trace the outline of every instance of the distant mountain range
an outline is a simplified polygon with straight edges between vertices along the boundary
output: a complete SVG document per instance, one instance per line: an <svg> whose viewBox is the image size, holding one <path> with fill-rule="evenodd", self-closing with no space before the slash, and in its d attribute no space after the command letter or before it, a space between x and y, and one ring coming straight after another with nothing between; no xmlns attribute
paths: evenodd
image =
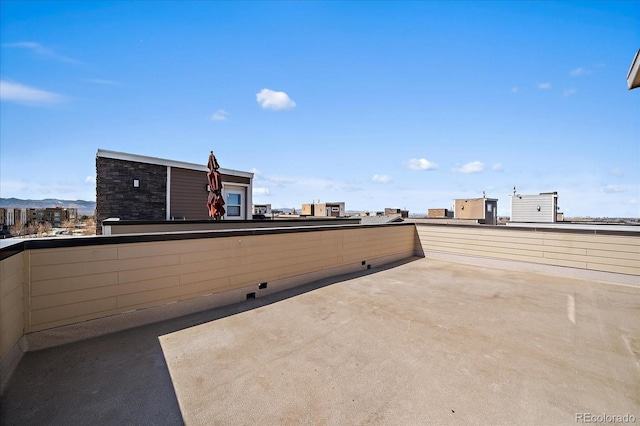
<svg viewBox="0 0 640 426"><path fill-rule="evenodd" d="M71 208L77 208L79 215L94 215L96 205L95 201L75 200L45 199L41 200L28 200L13 198L0 198L0 208L50 208L54 207Z"/></svg>

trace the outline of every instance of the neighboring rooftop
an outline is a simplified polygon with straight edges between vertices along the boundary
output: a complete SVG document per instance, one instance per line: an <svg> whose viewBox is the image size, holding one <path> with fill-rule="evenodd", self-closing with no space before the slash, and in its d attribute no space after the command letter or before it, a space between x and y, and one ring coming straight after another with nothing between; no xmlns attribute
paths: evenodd
<svg viewBox="0 0 640 426"><path fill-rule="evenodd" d="M359 216L360 223L364 225L370 225L390 223L397 222L402 222L405 220L399 216Z"/></svg>
<svg viewBox="0 0 640 426"><path fill-rule="evenodd" d="M25 354L1 399L2 424L309 424L574 424L578 413L640 416L640 308L640 287L608 284L513 270L495 269L424 258L325 280L250 301L71 344Z"/></svg>

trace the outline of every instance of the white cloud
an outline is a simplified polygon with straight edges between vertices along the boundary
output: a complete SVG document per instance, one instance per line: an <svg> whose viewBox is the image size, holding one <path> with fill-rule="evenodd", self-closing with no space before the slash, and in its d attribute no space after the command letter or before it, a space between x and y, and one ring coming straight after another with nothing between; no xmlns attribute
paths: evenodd
<svg viewBox="0 0 640 426"><path fill-rule="evenodd" d="M261 173L260 170L254 167L255 168L253 168L249 171L255 175L257 175Z"/></svg>
<svg viewBox="0 0 640 426"><path fill-rule="evenodd" d="M222 109L219 109L209 118L213 121L224 121L228 118L229 113Z"/></svg>
<svg viewBox="0 0 640 426"><path fill-rule="evenodd" d="M579 76L584 75L589 73L589 71L587 69L580 67L574 69L569 72L569 75L574 76Z"/></svg>
<svg viewBox="0 0 640 426"><path fill-rule="evenodd" d="M623 185L616 185L610 184L603 187L603 191L607 193L619 193L626 192L627 188Z"/></svg>
<svg viewBox="0 0 640 426"><path fill-rule="evenodd" d="M492 166L492 170L495 171L502 171L503 169L502 165L499 163L494 163Z"/></svg>
<svg viewBox="0 0 640 426"><path fill-rule="evenodd" d="M289 184L294 184L300 182L300 179L296 178L297 177L281 176L270 176L266 178L267 181L274 184L278 186Z"/></svg>
<svg viewBox="0 0 640 426"><path fill-rule="evenodd" d="M568 88L570 89L565 89L563 92L563 96L567 97L575 94L576 93L576 89L572 88Z"/></svg>
<svg viewBox="0 0 640 426"><path fill-rule="evenodd" d="M11 101L32 104L50 104L62 102L65 98L58 94L53 93L16 83L12 83L4 80L0 80L0 99L4 101Z"/></svg>
<svg viewBox="0 0 640 426"><path fill-rule="evenodd" d="M417 159L413 158L415 159L411 159L405 163L405 167L414 170L435 170L439 167L437 164L428 160L424 158Z"/></svg>
<svg viewBox="0 0 640 426"><path fill-rule="evenodd" d="M519 88L515 86L511 88L511 93L517 93L519 90Z"/></svg>
<svg viewBox="0 0 640 426"><path fill-rule="evenodd" d="M457 164L451 171L458 172L464 174L476 173L484 170L484 164L479 161L474 161L465 164L461 166Z"/></svg>
<svg viewBox="0 0 640 426"><path fill-rule="evenodd" d="M265 196L270 195L270 192L268 188L264 187L254 187L252 192L254 196Z"/></svg>
<svg viewBox="0 0 640 426"><path fill-rule="evenodd" d="M3 46L7 47L28 49L29 50L38 56L55 59L64 62L78 64L82 63L82 62L72 58L65 56L59 54L52 49L48 48L44 46L39 43L33 42L17 42L15 43L11 43L3 44Z"/></svg>
<svg viewBox="0 0 640 426"><path fill-rule="evenodd" d="M612 169L610 173L615 176L622 177L620 176L624 176L624 172L620 169L618 168Z"/></svg>
<svg viewBox="0 0 640 426"><path fill-rule="evenodd" d="M551 84L546 82L544 83L538 83L538 88L544 90L550 89L551 88Z"/></svg>
<svg viewBox="0 0 640 426"><path fill-rule="evenodd" d="M90 184L95 184L96 182L96 177L94 176L87 176L85 179L85 183Z"/></svg>
<svg viewBox="0 0 640 426"><path fill-rule="evenodd" d="M390 176L386 175L381 175L375 174L374 176L373 174L372 181L375 182L385 184L389 183L392 180Z"/></svg>
<svg viewBox="0 0 640 426"><path fill-rule="evenodd" d="M263 109L283 110L292 109L296 107L296 103L284 92L279 91L275 91L265 88L256 94L256 99Z"/></svg>

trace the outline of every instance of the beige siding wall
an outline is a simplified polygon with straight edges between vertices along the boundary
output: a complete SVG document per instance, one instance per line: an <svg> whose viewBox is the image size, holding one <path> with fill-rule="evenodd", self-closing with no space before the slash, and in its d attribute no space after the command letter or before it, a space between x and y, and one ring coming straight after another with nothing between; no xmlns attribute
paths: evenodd
<svg viewBox="0 0 640 426"><path fill-rule="evenodd" d="M19 253L1 261L0 264L0 359L4 358L14 344L19 340L23 333L25 324L24 307L24 271L23 267L26 253Z"/></svg>
<svg viewBox="0 0 640 426"><path fill-rule="evenodd" d="M397 226L360 228L202 239L31 250L30 310L25 332L32 332L129 311L183 300L348 265L367 263L390 256L409 257L413 255L416 241L414 226Z"/></svg>
<svg viewBox="0 0 640 426"><path fill-rule="evenodd" d="M454 254L478 256L584 269L591 270L636 275L640 275L640 236L630 235L607 235L546 231L526 231L509 228L417 225L418 234L425 253L432 251Z"/></svg>

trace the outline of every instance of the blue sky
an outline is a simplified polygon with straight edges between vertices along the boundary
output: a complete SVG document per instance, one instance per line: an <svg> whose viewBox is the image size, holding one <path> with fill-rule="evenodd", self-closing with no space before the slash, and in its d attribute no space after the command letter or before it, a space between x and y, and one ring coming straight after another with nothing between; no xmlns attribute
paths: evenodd
<svg viewBox="0 0 640 426"><path fill-rule="evenodd" d="M381 210L387 207L407 208L412 214L451 206L453 198L498 197L499 215L509 215L509 198L514 186L524 195L558 190L560 209L570 216L640 217L640 89L628 91L625 77L640 43L640 2L213 2L156 2L152 1L68 2L3 0L0 4L0 197L95 200L95 156L98 148L204 164L211 149L222 167L254 172L254 202L292 208L313 201L345 201L347 210Z"/></svg>

